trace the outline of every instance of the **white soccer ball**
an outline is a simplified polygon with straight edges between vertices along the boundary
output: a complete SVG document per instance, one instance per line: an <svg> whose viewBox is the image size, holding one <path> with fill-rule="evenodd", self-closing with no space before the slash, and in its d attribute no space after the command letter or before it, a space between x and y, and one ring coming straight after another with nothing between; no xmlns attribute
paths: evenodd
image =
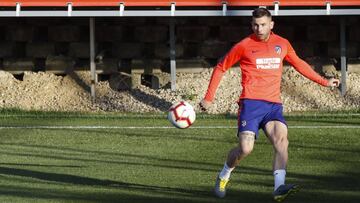
<svg viewBox="0 0 360 203"><path fill-rule="evenodd" d="M196 117L196 114L194 109L192 106L192 105L185 101L179 101L181 102L174 103L170 108L168 112L168 120L176 127L182 129L190 127L194 122Z"/></svg>

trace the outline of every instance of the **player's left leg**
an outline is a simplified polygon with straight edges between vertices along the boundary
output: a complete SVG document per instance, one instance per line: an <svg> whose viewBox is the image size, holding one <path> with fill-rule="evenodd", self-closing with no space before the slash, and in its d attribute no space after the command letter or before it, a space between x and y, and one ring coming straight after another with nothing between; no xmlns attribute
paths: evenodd
<svg viewBox="0 0 360 203"><path fill-rule="evenodd" d="M274 150L273 168L274 174L274 191L273 195L275 200L281 202L290 194L298 191L299 187L293 184L289 184L285 185L286 168L288 159L288 133L287 126L283 122L279 121L270 121L266 123L264 130L267 136L273 146Z"/></svg>

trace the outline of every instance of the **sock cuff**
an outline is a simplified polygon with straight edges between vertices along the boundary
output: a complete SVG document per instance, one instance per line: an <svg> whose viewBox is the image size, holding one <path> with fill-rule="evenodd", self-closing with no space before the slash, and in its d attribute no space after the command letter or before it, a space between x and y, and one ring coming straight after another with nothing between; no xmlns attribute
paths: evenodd
<svg viewBox="0 0 360 203"><path fill-rule="evenodd" d="M284 169L278 169L274 171L273 174L274 175L284 175L285 177L286 173L286 170Z"/></svg>
<svg viewBox="0 0 360 203"><path fill-rule="evenodd" d="M236 167L231 168L228 166L226 162L225 161L224 167L226 170L231 171Z"/></svg>

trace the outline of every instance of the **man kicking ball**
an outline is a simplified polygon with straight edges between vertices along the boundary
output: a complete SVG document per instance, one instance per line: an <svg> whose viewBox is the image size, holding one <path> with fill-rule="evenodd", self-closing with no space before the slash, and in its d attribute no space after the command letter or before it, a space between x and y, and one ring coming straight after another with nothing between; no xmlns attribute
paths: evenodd
<svg viewBox="0 0 360 203"><path fill-rule="evenodd" d="M205 97L200 103L201 109L206 111L210 106L215 96L216 90L225 72L229 69L237 62L239 62L242 74L242 91L239 102L238 127L238 146L230 150L226 161L223 168L217 178L215 186L215 192L216 196L221 198L225 197L226 191L226 186L230 178L230 174L241 161L243 159L252 152L260 128L262 128L274 149L273 169L274 181L274 189L273 196L274 200L281 202L290 194L297 191L300 188L294 184L285 184L285 180L288 157L288 131L286 122L283 116L283 109L280 98L280 85L284 59L290 63L296 70L309 79L323 86L336 87L340 84L338 79L324 79L319 75L305 62L298 57L290 43L285 39L275 34L271 31L274 25L270 12L265 8L256 8L252 14L252 22L251 22L253 33L235 45L214 69Z"/></svg>

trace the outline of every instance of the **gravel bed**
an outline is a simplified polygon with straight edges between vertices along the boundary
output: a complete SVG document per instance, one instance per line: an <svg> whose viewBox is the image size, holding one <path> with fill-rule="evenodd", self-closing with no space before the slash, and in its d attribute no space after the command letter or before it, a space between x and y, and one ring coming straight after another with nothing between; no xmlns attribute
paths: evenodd
<svg viewBox="0 0 360 203"><path fill-rule="evenodd" d="M185 100L194 105L198 111L198 103L203 97L207 88L208 82L211 76L212 69L207 69L200 73L177 73L177 91L172 91L169 89L153 89L143 86L127 91L116 91L111 88L108 81L102 81L97 84L96 89L96 100L92 101L90 94L90 72L84 71L77 72L64 76L58 76L50 73L38 72L25 72L22 82L6 71L0 71L0 108L17 108L27 110L60 111L101 112L165 112L175 102L181 100ZM333 90L316 84L303 77L292 68L285 66L284 71L282 85L282 99L285 112L317 110L325 111L357 109L360 107L360 74L353 73L348 75L347 85L348 89L346 94L343 98L337 88ZM209 114L229 113L233 114L237 112L238 107L237 102L241 91L240 80L241 76L239 68L233 68L225 74L217 91L216 98L211 109L209 110Z"/></svg>

